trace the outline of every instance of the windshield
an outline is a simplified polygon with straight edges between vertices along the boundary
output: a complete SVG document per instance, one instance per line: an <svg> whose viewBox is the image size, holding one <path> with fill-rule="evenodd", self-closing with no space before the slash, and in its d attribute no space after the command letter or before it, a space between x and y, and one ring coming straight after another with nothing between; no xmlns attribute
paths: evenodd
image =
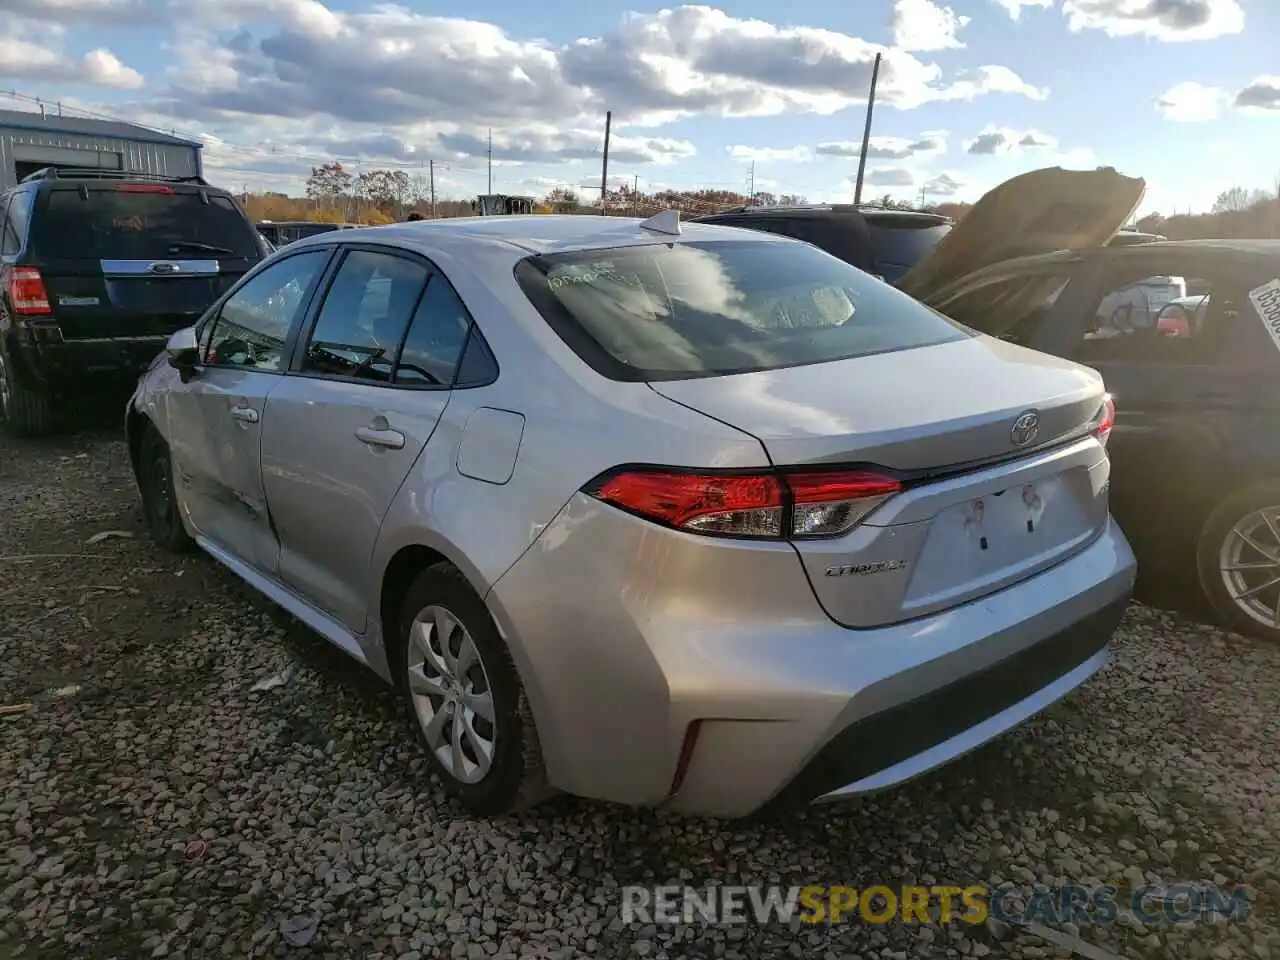
<svg viewBox="0 0 1280 960"><path fill-rule="evenodd" d="M659 380L760 371L907 349L964 338L970 332L871 276L813 247L797 243L726 241L654 245L529 258L517 265L516 278L540 313L575 351L602 374L618 380Z"/></svg>
<svg viewBox="0 0 1280 960"><path fill-rule="evenodd" d="M138 192L138 185L122 184L108 189L92 188L83 193L76 186L49 191L41 217L37 218L40 246L48 257L137 260L239 257L257 260L262 256L255 230L236 205L225 196L209 195L205 204L197 191ZM146 186L157 191L171 188Z"/></svg>

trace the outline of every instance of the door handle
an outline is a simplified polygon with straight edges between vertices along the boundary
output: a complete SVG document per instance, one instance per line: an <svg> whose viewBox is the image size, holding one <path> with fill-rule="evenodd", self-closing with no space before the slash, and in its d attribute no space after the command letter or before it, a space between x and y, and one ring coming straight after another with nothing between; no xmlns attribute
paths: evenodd
<svg viewBox="0 0 1280 960"><path fill-rule="evenodd" d="M405 445L406 439L404 434L398 431L390 429L378 429L371 427L362 427L356 430L356 438L367 445L392 449L402 449Z"/></svg>
<svg viewBox="0 0 1280 960"><path fill-rule="evenodd" d="M237 406L232 408L230 412L232 417L237 420L246 423L257 423L259 419L259 414L254 408L246 406Z"/></svg>

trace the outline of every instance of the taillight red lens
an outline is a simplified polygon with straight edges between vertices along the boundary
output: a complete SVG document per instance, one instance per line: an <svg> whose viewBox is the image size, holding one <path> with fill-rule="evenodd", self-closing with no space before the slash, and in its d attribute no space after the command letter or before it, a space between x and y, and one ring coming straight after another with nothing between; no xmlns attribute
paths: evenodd
<svg viewBox="0 0 1280 960"><path fill-rule="evenodd" d="M134 184L127 183L120 184L115 187L116 192L138 194L154 194L171 195L175 194L175 190L171 187L158 184Z"/></svg>
<svg viewBox="0 0 1280 960"><path fill-rule="evenodd" d="M615 474L592 491L596 497L650 519L695 532L733 534L743 536L780 537L782 530L783 487L774 475L717 475L656 471L628 471Z"/></svg>
<svg viewBox="0 0 1280 960"><path fill-rule="evenodd" d="M52 312L47 292L39 270L31 267L14 267L10 273L8 287L9 300L14 314L22 316L31 316L48 315Z"/></svg>
<svg viewBox="0 0 1280 960"><path fill-rule="evenodd" d="M1105 446L1114 427L1116 418L1116 407L1112 395L1108 393L1104 396L1102 408L1099 413L1094 433L1101 443Z"/></svg>
<svg viewBox="0 0 1280 960"><path fill-rule="evenodd" d="M587 487L588 494L645 518L690 532L741 537L777 539L831 537L852 529L884 500L903 489L897 480L871 471L840 471L740 474L708 474L672 470L620 470Z"/></svg>

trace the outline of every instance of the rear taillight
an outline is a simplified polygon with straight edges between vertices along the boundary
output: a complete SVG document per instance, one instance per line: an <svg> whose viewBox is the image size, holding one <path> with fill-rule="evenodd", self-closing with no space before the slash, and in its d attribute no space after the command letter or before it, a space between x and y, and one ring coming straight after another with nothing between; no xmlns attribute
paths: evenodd
<svg viewBox="0 0 1280 960"><path fill-rule="evenodd" d="M10 273L8 285L8 292L11 308L16 316L35 316L48 315L52 312L45 284L38 269L30 267L14 267Z"/></svg>
<svg viewBox="0 0 1280 960"><path fill-rule="evenodd" d="M767 539L800 539L837 536L852 529L885 500L903 489L898 480L867 470L765 473L702 473L671 469L644 468L615 470L587 486L586 492L598 499L655 522L693 533Z"/></svg>
<svg viewBox="0 0 1280 960"><path fill-rule="evenodd" d="M152 194L171 195L175 194L175 190L171 187L157 184L147 184L126 183L116 185L115 192L138 194Z"/></svg>
<svg viewBox="0 0 1280 960"><path fill-rule="evenodd" d="M1115 424L1116 414L1116 408L1112 394L1104 394L1103 405L1098 414L1095 423L1094 434L1105 447Z"/></svg>

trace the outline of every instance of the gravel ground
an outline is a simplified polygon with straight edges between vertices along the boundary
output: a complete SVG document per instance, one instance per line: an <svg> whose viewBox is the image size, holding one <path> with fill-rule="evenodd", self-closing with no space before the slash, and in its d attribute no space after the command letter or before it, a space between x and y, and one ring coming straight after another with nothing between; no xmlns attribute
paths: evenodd
<svg viewBox="0 0 1280 960"><path fill-rule="evenodd" d="M0 440L0 705L31 704L25 712L0 717L0 960L11 957L602 957L1038 957L1068 954L1028 931L1000 926L642 926L620 922L621 884L985 883L1191 881L1249 884L1255 907L1246 921L1188 926L1086 926L1078 935L1116 955L1280 959L1280 720L1280 651L1151 608L1134 606L1119 634L1112 668L1032 724L917 784L851 805L810 811L778 825L720 824L561 798L522 817L480 823L442 797L408 738L405 719L376 681L200 556L172 559L144 540L123 442L106 429L37 445ZM316 924L305 946L286 943L286 922L301 917ZM256 693L253 683L288 668L288 682ZM131 534L86 544L108 530Z"/></svg>

